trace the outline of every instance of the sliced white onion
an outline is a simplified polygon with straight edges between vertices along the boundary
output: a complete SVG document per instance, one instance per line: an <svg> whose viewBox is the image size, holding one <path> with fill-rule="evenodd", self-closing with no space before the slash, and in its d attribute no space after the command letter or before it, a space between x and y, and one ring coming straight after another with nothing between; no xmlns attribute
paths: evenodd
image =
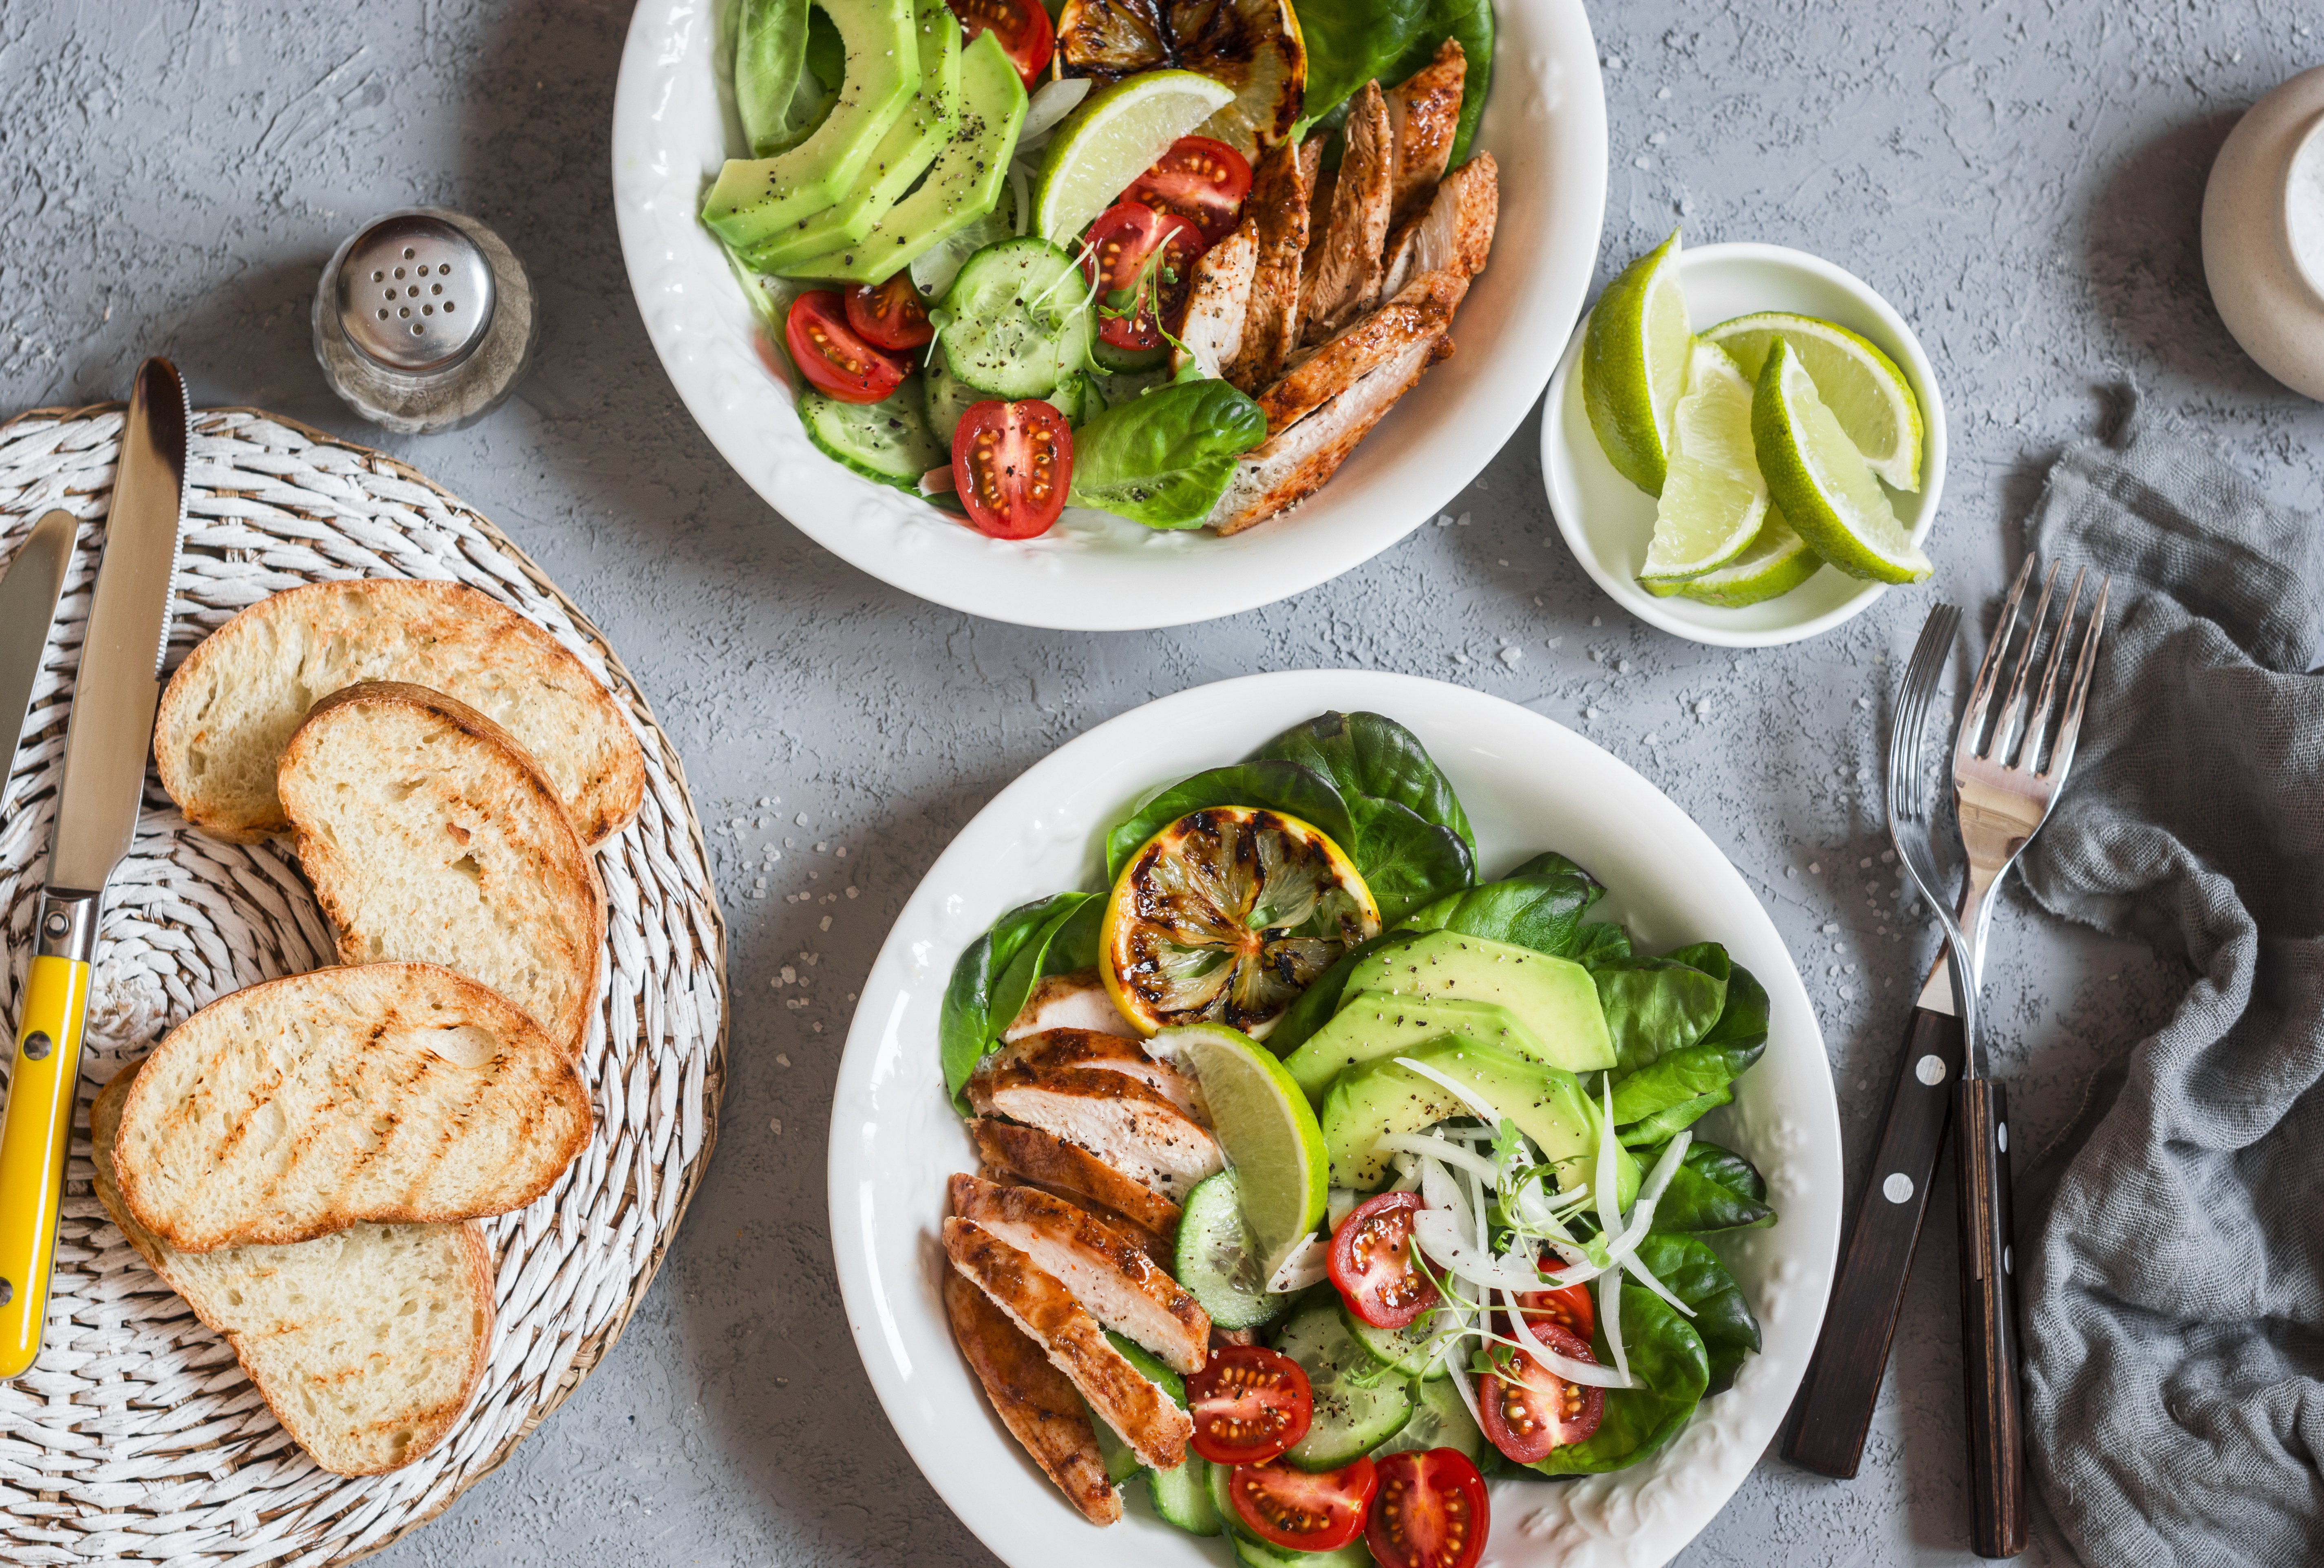
<svg viewBox="0 0 2324 1568"><path fill-rule="evenodd" d="M1492 1181L1498 1173L1493 1162L1473 1153L1443 1137L1412 1133L1388 1133L1376 1140L1374 1151L1409 1154L1437 1160L1474 1176Z"/></svg>
<svg viewBox="0 0 2324 1568"><path fill-rule="evenodd" d="M932 469L923 475L918 484L919 491L925 495L955 492L956 489L954 472L950 464Z"/></svg>
<svg viewBox="0 0 2324 1568"><path fill-rule="evenodd" d="M1306 1288L1328 1277L1329 1238L1311 1235L1287 1256L1268 1282L1267 1288L1269 1293L1288 1293Z"/></svg>
<svg viewBox="0 0 2324 1568"><path fill-rule="evenodd" d="M1419 1189L1426 1209L1444 1212L1457 1217L1459 1227L1465 1236L1467 1223L1466 1206L1462 1199L1458 1185L1444 1164L1430 1157L1423 1156L1419 1158Z"/></svg>
<svg viewBox="0 0 2324 1568"><path fill-rule="evenodd" d="M1013 226L1016 234L1020 236L1027 233L1030 215L1029 179L1023 164L1013 161L1010 166L1009 176L1013 205Z"/></svg>
<svg viewBox="0 0 2324 1568"><path fill-rule="evenodd" d="M1044 85L1030 96L1018 142L1019 150L1030 150L1047 140L1048 133L1084 99L1092 88L1091 78L1055 79Z"/></svg>
<svg viewBox="0 0 2324 1568"><path fill-rule="evenodd" d="M1618 1234L1621 1228L1618 1190L1618 1143L1614 1132L1610 1071L1602 1077L1605 1103L1605 1119L1600 1132L1600 1147L1597 1154L1595 1181L1597 1204L1602 1231L1609 1239Z"/></svg>
<svg viewBox="0 0 2324 1568"><path fill-rule="evenodd" d="M1693 1310L1663 1284L1633 1253L1621 1259L1621 1268L1686 1317L1696 1316Z"/></svg>
<svg viewBox="0 0 2324 1568"><path fill-rule="evenodd" d="M1652 1169L1641 1187L1640 1199L1646 1201L1658 1200L1674 1178L1692 1140L1692 1131L1682 1131L1674 1137L1664 1154Z"/></svg>
<svg viewBox="0 0 2324 1568"><path fill-rule="evenodd" d="M1620 1333L1620 1274L1617 1272L1600 1279L1598 1291L1600 1321L1613 1355L1616 1368L1627 1380L1630 1376L1626 1347Z"/></svg>
<svg viewBox="0 0 2324 1568"><path fill-rule="evenodd" d="M1413 1071L1446 1089L1482 1120L1498 1127L1501 1119L1499 1113L1470 1088L1438 1070L1407 1057L1394 1058L1396 1064Z"/></svg>
<svg viewBox="0 0 2324 1568"><path fill-rule="evenodd" d="M1457 1210L1429 1208L1414 1215L1413 1233L1416 1242L1433 1262L1455 1277L1482 1288L1526 1290L1541 1288L1539 1271L1520 1260L1517 1266L1486 1253L1462 1233L1462 1222Z"/></svg>
<svg viewBox="0 0 2324 1568"><path fill-rule="evenodd" d="M1513 1334L1529 1353L1557 1376L1573 1383L1612 1389L1634 1386L1628 1374L1591 1361L1587 1362L1554 1351L1536 1334L1525 1313L1517 1309L1517 1303L1512 1298L1508 1315Z"/></svg>
<svg viewBox="0 0 2324 1568"><path fill-rule="evenodd" d="M1461 1398L1480 1432L1483 1428L1481 1410L1468 1374L1455 1358L1467 1342L1465 1335L1448 1340L1440 1356L1447 1370L1448 1375Z"/></svg>
<svg viewBox="0 0 2324 1568"><path fill-rule="evenodd" d="M1327 1197L1326 1229L1334 1233L1350 1213L1364 1200L1364 1196L1351 1189L1334 1187L1329 1190Z"/></svg>
<svg viewBox="0 0 2324 1568"><path fill-rule="evenodd" d="M1417 1191L1420 1182L1421 1160L1410 1155L1400 1155L1395 1160L1394 1166L1398 1174L1384 1191Z"/></svg>

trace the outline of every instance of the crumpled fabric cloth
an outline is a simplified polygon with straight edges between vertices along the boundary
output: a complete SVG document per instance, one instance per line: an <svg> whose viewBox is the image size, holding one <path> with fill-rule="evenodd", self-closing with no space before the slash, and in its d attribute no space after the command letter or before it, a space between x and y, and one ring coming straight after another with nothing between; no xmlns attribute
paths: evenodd
<svg viewBox="0 0 2324 1568"><path fill-rule="evenodd" d="M2324 1564L2324 675L2310 674L2324 628L2324 521L2279 509L2204 451L2134 412L2114 441L2073 446L2054 465L2029 526L2029 545L2043 558L2113 573L2113 603L2077 760L2052 816L2020 864L2029 890L2052 912L2144 943L2185 966L2190 984L2169 1022L2106 1069L2057 1154L2055 1199L2019 1233L2034 1238L2021 1275L2030 1464L2045 1500L2089 1568Z"/></svg>

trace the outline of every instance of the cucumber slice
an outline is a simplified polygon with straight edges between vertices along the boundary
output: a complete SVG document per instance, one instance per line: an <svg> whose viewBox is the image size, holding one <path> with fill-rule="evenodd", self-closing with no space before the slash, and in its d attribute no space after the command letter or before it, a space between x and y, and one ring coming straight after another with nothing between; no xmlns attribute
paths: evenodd
<svg viewBox="0 0 2324 1568"><path fill-rule="evenodd" d="M1024 237L1002 242L976 253L963 266L941 306L949 319L939 335L953 375L988 396L1010 399L1048 397L1064 376L1086 365L1093 332L1089 285L1072 252L1041 239Z"/></svg>
<svg viewBox="0 0 2324 1568"><path fill-rule="evenodd" d="M1141 1374L1158 1386L1182 1411L1187 1408L1185 1389L1182 1377L1133 1341L1111 1330L1104 1330L1105 1336L1114 1348Z"/></svg>
<svg viewBox="0 0 2324 1568"><path fill-rule="evenodd" d="M1092 1426L1109 1481L1120 1484L1147 1468L1105 1419L1084 1403L1084 1408ZM1133 1342L1108 1329L1103 1333L1110 1343L1137 1371L1156 1383L1183 1410L1186 1405L1184 1382L1179 1375ZM1189 1463L1196 1457L1189 1453Z"/></svg>
<svg viewBox="0 0 2324 1568"><path fill-rule="evenodd" d="M1145 1468L1142 1462L1103 1418L1084 1404L1084 1408L1090 1420L1108 1480L1117 1484L1127 1481Z"/></svg>
<svg viewBox="0 0 2324 1568"><path fill-rule="evenodd" d="M1124 349L1108 343L1101 335L1092 345L1092 357L1102 371L1116 374L1133 374L1159 369L1167 363L1170 352L1167 345L1147 350Z"/></svg>
<svg viewBox="0 0 2324 1568"><path fill-rule="evenodd" d="M1189 1452L1183 1464L1173 1470L1148 1470L1147 1479L1149 1499L1157 1515L1172 1526L1199 1536L1216 1536L1225 1527L1212 1500L1210 1473L1213 1467L1199 1455Z"/></svg>
<svg viewBox="0 0 2324 1568"><path fill-rule="evenodd" d="M806 388L800 394L797 409L811 442L825 454L861 475L918 495L920 477L948 460L948 450L931 435L925 415L926 402L918 378L908 378L887 399L878 404L848 404Z"/></svg>
<svg viewBox="0 0 2324 1568"><path fill-rule="evenodd" d="M1288 1463L1313 1472L1337 1470L1374 1449L1402 1428L1410 1418L1414 1403L1402 1383L1382 1376L1378 1363L1349 1334L1335 1299L1314 1300L1295 1314L1278 1335L1275 1348L1298 1362L1309 1377L1314 1397L1314 1416L1308 1433L1284 1455Z"/></svg>
<svg viewBox="0 0 2324 1568"><path fill-rule="evenodd" d="M924 408L930 436L948 452L960 420L971 406L985 399L984 395L966 386L949 373L940 345L931 345L924 377Z"/></svg>
<svg viewBox="0 0 2324 1568"><path fill-rule="evenodd" d="M1375 1563L1367 1546L1360 1540L1348 1546L1326 1553L1300 1553L1278 1548L1239 1533L1231 1533L1238 1563L1244 1568L1375 1568Z"/></svg>
<svg viewBox="0 0 2324 1568"><path fill-rule="evenodd" d="M1389 1369L1393 1375L1409 1379L1419 1378L1433 1380L1446 1377L1448 1371L1441 1355L1436 1354L1436 1337L1467 1316L1455 1307L1443 1307L1423 1314L1403 1330L1382 1329L1365 1323L1342 1303L1342 1319L1348 1332L1379 1365Z"/></svg>
<svg viewBox="0 0 2324 1568"><path fill-rule="evenodd" d="M1373 1451L1376 1459L1393 1453L1445 1447L1456 1448L1475 1463L1482 1461L1486 1440L1449 1376L1434 1380L1412 1382L1407 1389L1413 1401L1413 1415L1406 1426Z"/></svg>
<svg viewBox="0 0 2324 1568"><path fill-rule="evenodd" d="M1267 1292L1251 1252L1237 1192L1235 1172L1231 1167L1203 1180L1186 1197L1177 1234L1174 1271L1181 1285L1196 1297L1216 1327L1233 1329L1255 1328L1274 1320L1290 1307L1296 1297Z"/></svg>

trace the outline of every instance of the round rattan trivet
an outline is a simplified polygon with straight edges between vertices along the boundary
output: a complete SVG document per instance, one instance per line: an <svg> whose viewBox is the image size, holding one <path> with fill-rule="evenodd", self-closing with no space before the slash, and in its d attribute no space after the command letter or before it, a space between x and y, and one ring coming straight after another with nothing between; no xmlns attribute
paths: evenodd
<svg viewBox="0 0 2324 1568"><path fill-rule="evenodd" d="M351 1481L318 1470L283 1433L226 1344L143 1265L91 1194L86 1107L104 1080L199 1005L253 983L330 962L327 927L285 845L230 845L189 829L149 773L143 819L106 900L45 1348L34 1371L0 1389L0 1561L12 1565L124 1561L255 1568L340 1563L375 1551L441 1511L564 1400L613 1343L650 1281L710 1158L725 1070L724 933L678 759L621 662L595 628L491 524L397 460L254 410L214 410L196 416L185 549L169 665L241 608L301 582L364 576L448 579L479 589L546 628L605 681L632 722L646 756L647 787L639 820L599 852L611 915L604 986L585 1059L598 1122L592 1142L549 1195L522 1212L485 1223L495 1257L498 1320L488 1371L463 1421L436 1449L399 1472ZM43 876L72 684L122 422L119 405L33 412L0 425L0 563L13 556L37 516L60 505L86 521L26 731L0 796L0 932L7 964L0 1003L12 1039L29 964L34 902Z"/></svg>

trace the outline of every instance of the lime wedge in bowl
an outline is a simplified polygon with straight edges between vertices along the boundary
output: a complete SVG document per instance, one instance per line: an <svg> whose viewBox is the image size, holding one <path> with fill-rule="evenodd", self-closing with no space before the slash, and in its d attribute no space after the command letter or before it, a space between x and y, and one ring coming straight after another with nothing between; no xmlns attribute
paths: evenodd
<svg viewBox="0 0 2324 1568"><path fill-rule="evenodd" d="M1669 462L1640 582L1650 590L1715 571L1743 553L1760 533L1769 505L1767 487L1757 466L1751 427L1754 387L1732 355L1718 344L1698 340L1692 347L1686 390L1674 409Z"/></svg>
<svg viewBox="0 0 2324 1568"><path fill-rule="evenodd" d="M1738 609L1775 599L1803 585L1822 567L1823 560L1787 522L1779 509L1771 505L1760 530L1745 550L1727 564L1695 578L1665 582L1643 582L1645 588L1658 597L1678 596L1723 609Z"/></svg>
<svg viewBox="0 0 2324 1568"><path fill-rule="evenodd" d="M1611 466L1640 489L1659 497L1665 482L1676 406L1683 390L1692 343L1678 276L1681 235L1675 230L1663 244L1635 261L1605 289L1588 318L1581 368L1584 405L1592 428Z"/></svg>
<svg viewBox="0 0 2324 1568"><path fill-rule="evenodd" d="M1272 1052L1239 1031L1219 1025L1201 1024L1164 1031L1149 1042L1156 1055L1183 1063L1198 1077L1223 1155L1236 1172L1236 1188L1259 1263L1260 1279L1268 1279L1323 1222L1326 1210L1329 1160L1323 1136L1306 1096Z"/></svg>
<svg viewBox="0 0 2324 1568"><path fill-rule="evenodd" d="M1143 72L1093 94L1063 124L1048 144L1032 195L1031 231L1070 250L1083 229L1175 143L1236 98L1232 87L1194 71L1169 69Z"/></svg>
<svg viewBox="0 0 2324 1568"><path fill-rule="evenodd" d="M1902 370L1866 337L1830 322L1791 313L1770 310L1731 319L1710 329L1702 337L1729 348L1748 376L1756 380L1775 341L1781 337L1806 369L1821 397L1877 477L1902 492L1919 490L1924 431L1922 410Z"/></svg>
<svg viewBox="0 0 2324 1568"><path fill-rule="evenodd" d="M1756 451L1773 499L1793 527L1829 563L1850 576L1886 582L1913 582L1930 576L1933 566L1896 518L1889 498L1838 420L1821 400L1811 374L1780 336L1773 345L1758 380L1751 417Z"/></svg>

